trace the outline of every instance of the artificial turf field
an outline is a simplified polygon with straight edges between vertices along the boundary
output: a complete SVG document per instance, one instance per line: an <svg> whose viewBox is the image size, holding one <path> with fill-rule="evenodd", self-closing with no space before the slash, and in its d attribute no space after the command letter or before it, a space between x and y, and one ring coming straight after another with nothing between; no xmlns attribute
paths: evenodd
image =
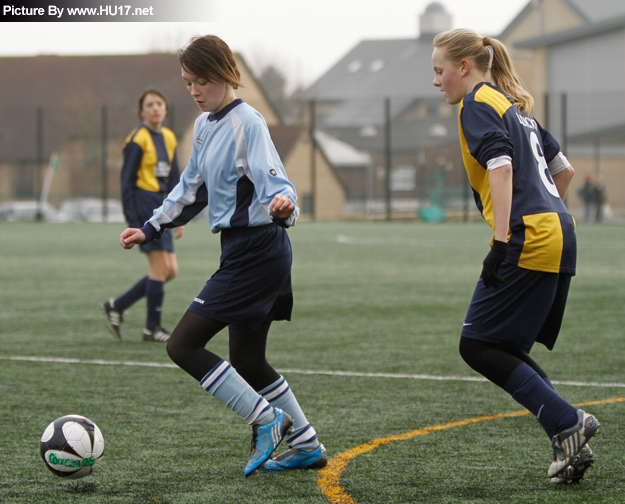
<svg viewBox="0 0 625 504"><path fill-rule="evenodd" d="M268 359L283 372L328 451L331 464L325 472L256 473L246 479L242 473L248 457L251 428L170 363L163 344L141 342L144 301L133 307L123 323L124 340L118 343L108 331L98 303L120 293L147 272L147 262L138 251L123 251L116 242L122 227L117 224L0 224L0 503L261 503L300 504L333 502L368 504L437 503L625 503L625 371L625 228L616 226L578 226L578 274L573 282L562 331L553 353L538 345L531 354L557 383L559 392L572 403L608 401L583 407L602 421L602 434L591 442L597 461L580 486L553 487L545 475L552 458L549 441L531 414L467 423L473 419L523 410L509 396L490 383L458 378L479 378L457 355L458 334L492 234L484 223L427 224L411 222L303 223L289 231L294 251L293 281L295 304L292 322L275 322L269 338ZM61 480L46 469L39 453L39 438L49 422L66 414L83 414L98 423L107 445L99 470L82 480ZM219 262L219 241L204 223L193 222L176 245L181 275L167 286L163 326L172 328ZM226 333L217 336L208 348L227 358ZM361 446L378 439L389 442L369 451Z"/></svg>

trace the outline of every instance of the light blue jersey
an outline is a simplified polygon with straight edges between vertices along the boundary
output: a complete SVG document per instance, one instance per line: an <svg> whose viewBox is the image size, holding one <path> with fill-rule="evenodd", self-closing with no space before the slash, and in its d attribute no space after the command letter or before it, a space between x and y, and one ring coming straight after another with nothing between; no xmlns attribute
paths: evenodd
<svg viewBox="0 0 625 504"><path fill-rule="evenodd" d="M299 214L296 190L289 181L282 163L270 137L266 122L256 110L238 98L217 114L203 113L197 119L194 126L193 145L187 167L182 174L179 182L148 222L159 235L163 228L177 227L185 224L207 205L211 230L215 233L227 228L256 227L268 224L275 220L269 213L268 207L275 195L280 193L288 197L296 205L295 212L285 221L280 223L286 227L294 225Z"/></svg>

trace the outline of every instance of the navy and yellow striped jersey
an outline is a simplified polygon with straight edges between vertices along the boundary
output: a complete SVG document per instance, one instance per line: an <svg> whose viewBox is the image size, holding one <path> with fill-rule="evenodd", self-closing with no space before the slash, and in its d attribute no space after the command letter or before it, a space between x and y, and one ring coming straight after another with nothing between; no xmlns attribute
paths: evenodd
<svg viewBox="0 0 625 504"><path fill-rule="evenodd" d="M560 151L559 145L549 132L542 128L532 116L519 111L500 89L489 83L480 83L461 101L459 113L459 130L463 160L478 208L486 221L494 229L494 222L487 165L488 161L503 156L510 156L512 160L513 176L513 191L509 235L510 251L506 261L525 269L574 275L576 264L576 242L574 221L560 197L548 169L548 164Z"/></svg>
<svg viewBox="0 0 625 504"><path fill-rule="evenodd" d="M122 200L127 220L134 227L140 227L151 215L153 210L161 204L166 194L171 191L179 181L180 173L176 153L177 142L174 132L164 127L158 132L152 130L144 124L131 132L126 139L123 150L124 163L121 172L121 180Z"/></svg>

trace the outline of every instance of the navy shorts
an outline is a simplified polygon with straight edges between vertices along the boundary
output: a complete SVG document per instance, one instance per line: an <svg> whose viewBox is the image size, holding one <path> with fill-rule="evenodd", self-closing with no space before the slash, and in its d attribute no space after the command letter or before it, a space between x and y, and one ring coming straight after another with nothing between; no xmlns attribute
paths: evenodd
<svg viewBox="0 0 625 504"><path fill-rule="evenodd" d="M529 353L535 341L542 343L551 351L559 334L563 317L571 279L571 275L535 271L521 268L504 262L499 269L499 273L506 281L500 288L485 288L481 276L476 287L463 325L462 336L496 344L505 344Z"/></svg>
<svg viewBox="0 0 625 504"><path fill-rule="evenodd" d="M153 240L146 244L141 244L139 249L143 252L146 252L158 250L162 250L173 253L174 251L174 240L173 233L172 229L165 229L162 233L160 239Z"/></svg>
<svg viewBox="0 0 625 504"><path fill-rule="evenodd" d="M190 306L188 310L207 318L221 322L232 328L250 328L256 330L266 323L276 320L290 320L293 303L291 280L292 250L286 230L274 223L258 227L227 229L221 230L221 256L219 269L212 276Z"/></svg>
<svg viewBox="0 0 625 504"><path fill-rule="evenodd" d="M140 228L151 218L155 209L160 207L166 195L163 193L148 191L136 188L132 192L132 198L128 204L132 206L133 221L128 221L129 227ZM141 244L139 248L141 252L145 252L162 250L173 253L174 251L174 241L172 229L167 229L163 231L160 239L154 240L146 244Z"/></svg>

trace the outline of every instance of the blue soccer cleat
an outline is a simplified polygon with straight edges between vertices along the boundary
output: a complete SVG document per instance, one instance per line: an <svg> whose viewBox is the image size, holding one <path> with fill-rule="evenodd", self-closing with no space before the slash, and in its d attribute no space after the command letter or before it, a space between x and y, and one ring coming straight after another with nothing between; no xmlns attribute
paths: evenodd
<svg viewBox="0 0 625 504"><path fill-rule="evenodd" d="M293 418L278 408L274 408L276 418L268 424L264 425L254 425L253 430L252 445L250 458L244 471L245 476L249 475L264 463L266 462L285 436L292 428L294 422Z"/></svg>
<svg viewBox="0 0 625 504"><path fill-rule="evenodd" d="M273 459L269 459L266 463L261 466L261 469L266 470L308 469L320 469L326 467L327 463L327 455L324 447L321 443L317 448L311 451L302 450L295 448L290 449Z"/></svg>

